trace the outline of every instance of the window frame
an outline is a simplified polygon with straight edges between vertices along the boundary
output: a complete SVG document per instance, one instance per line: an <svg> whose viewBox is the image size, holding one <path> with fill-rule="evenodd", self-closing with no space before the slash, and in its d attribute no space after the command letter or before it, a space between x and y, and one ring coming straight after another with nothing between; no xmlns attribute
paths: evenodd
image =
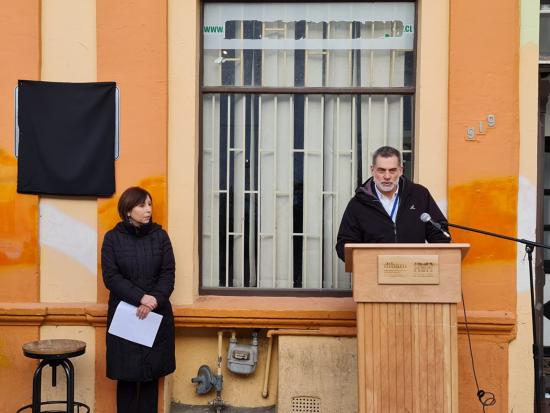
<svg viewBox="0 0 550 413"><path fill-rule="evenodd" d="M411 107L413 115L411 121L411 177L414 176L415 154L415 136L417 80L418 71L417 58L418 30L418 2L414 0L346 0L353 3L414 3L414 29L412 59L413 71L412 86L398 87L269 87L239 86L204 86L204 33L202 29L204 25L204 13L205 5L211 3L265 3L260 0L202 0L200 8L199 77L198 98L199 129L198 162L198 273L198 296L244 296L287 297L351 297L353 292L352 288L348 290L327 288L323 289L299 288L227 287L203 287L202 261L203 241L202 231L203 205L203 134L203 108L205 95L212 94L273 95L348 95L353 96L368 95L389 96L394 95L411 96ZM306 3L336 3L329 0L300 0ZM290 3L290 0L272 0L273 3Z"/></svg>

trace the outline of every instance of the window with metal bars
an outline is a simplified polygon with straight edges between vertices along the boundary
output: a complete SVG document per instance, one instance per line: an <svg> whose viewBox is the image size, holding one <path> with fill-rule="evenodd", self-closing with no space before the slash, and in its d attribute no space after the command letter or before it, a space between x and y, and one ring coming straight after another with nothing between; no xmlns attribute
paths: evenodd
<svg viewBox="0 0 550 413"><path fill-rule="evenodd" d="M351 289L351 278L333 251L341 216L356 187L370 176L370 156L379 146L390 145L402 150L406 175L412 174L413 134L415 4L410 2L326 3L208 3L204 4L203 42L201 164L201 288L203 292L222 287L224 291L239 288L270 290L296 289L334 291Z"/></svg>

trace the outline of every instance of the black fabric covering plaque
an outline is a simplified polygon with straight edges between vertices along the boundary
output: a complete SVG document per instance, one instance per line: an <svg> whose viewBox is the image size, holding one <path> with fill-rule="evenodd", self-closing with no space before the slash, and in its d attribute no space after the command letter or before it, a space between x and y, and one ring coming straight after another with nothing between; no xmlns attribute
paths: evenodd
<svg viewBox="0 0 550 413"><path fill-rule="evenodd" d="M34 194L95 196L111 196L115 191L114 149L115 145L115 98L116 82L78 83L67 83L20 80L18 84L18 116L19 134L17 191L21 193Z"/></svg>

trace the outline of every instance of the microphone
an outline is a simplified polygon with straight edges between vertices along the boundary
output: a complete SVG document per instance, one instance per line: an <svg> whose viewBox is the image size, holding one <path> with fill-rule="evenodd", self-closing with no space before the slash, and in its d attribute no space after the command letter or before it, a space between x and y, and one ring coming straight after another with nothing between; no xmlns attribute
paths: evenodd
<svg viewBox="0 0 550 413"><path fill-rule="evenodd" d="M433 221L428 213L425 212L420 215L420 220L425 223L429 223L433 225L433 226L444 234L447 238L451 238L450 234L443 229L440 223Z"/></svg>

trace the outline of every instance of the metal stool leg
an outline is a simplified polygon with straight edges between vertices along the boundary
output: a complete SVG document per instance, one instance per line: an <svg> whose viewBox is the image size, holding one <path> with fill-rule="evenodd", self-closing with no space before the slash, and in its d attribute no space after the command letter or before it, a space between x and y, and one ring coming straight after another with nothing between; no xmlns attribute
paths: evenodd
<svg viewBox="0 0 550 413"><path fill-rule="evenodd" d="M57 365L60 363L55 362L51 362L48 364L50 364L52 371L52 387L56 387L57 379Z"/></svg>
<svg viewBox="0 0 550 413"><path fill-rule="evenodd" d="M60 364L62 365L65 371L66 376L67 380L67 413L74 413L74 367L72 363L69 359L63 359Z"/></svg>
<svg viewBox="0 0 550 413"><path fill-rule="evenodd" d="M42 360L39 365L35 371L33 379L33 383L32 406L32 413L40 413L41 407L40 409L41 403L41 377L43 368L49 363L45 360Z"/></svg>

